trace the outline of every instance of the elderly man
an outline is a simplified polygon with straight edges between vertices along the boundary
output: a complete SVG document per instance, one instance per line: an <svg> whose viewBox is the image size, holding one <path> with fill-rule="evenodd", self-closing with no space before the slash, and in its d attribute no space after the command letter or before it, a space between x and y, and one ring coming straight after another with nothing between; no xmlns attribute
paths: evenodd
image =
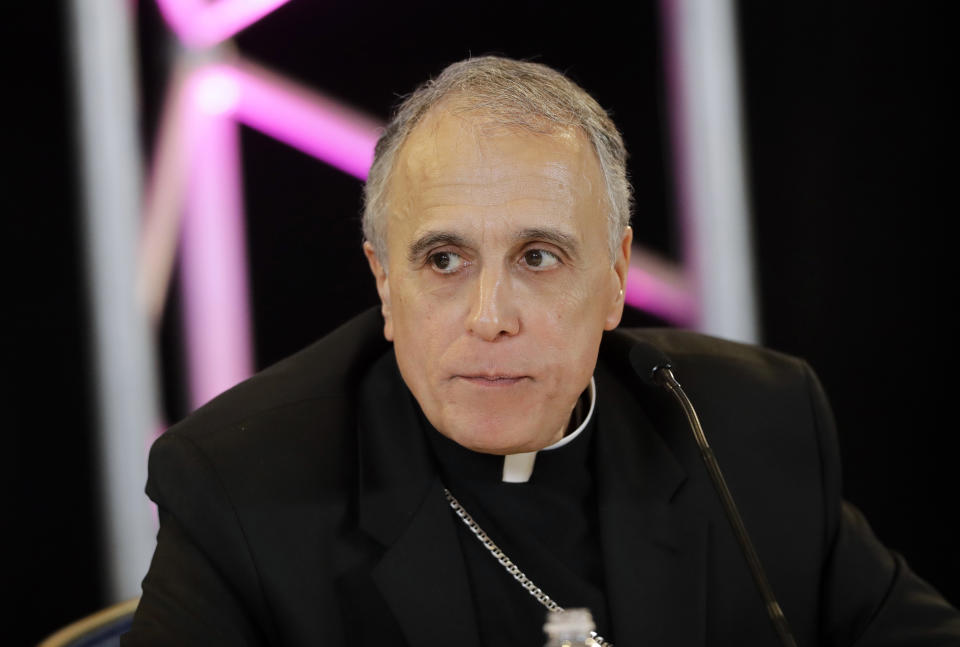
<svg viewBox="0 0 960 647"><path fill-rule="evenodd" d="M665 351L698 407L799 645L960 644L960 621L955 610L874 539L863 519L840 499L838 458L830 411L816 379L803 362L768 351L675 331L614 331L620 320L631 245L625 150L614 124L592 98L565 77L543 66L487 56L454 64L405 100L380 141L366 190L365 249L382 307L361 315L309 348L227 392L166 433L152 448L147 492L160 508L158 544L127 645L407 645L411 647L542 645L545 609L552 604L590 608L600 634L617 645L776 645L775 635L679 409L664 392L641 381L626 356L641 339Z"/></svg>

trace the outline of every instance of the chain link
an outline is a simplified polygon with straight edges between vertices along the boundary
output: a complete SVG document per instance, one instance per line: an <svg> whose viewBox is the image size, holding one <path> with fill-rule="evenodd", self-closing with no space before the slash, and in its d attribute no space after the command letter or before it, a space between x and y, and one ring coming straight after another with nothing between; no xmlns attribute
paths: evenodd
<svg viewBox="0 0 960 647"><path fill-rule="evenodd" d="M486 533L452 494L445 487L444 492L451 508L473 534L509 574L542 605L552 612L564 612L563 608L554 601L528 577L522 571L497 545ZM593 630L587 643L588 647L614 647L612 643L606 641Z"/></svg>

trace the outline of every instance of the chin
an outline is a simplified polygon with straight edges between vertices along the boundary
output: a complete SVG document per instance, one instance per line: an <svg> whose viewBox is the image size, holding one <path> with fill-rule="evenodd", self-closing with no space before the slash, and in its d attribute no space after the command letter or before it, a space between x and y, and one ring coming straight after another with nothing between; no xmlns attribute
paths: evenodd
<svg viewBox="0 0 960 647"><path fill-rule="evenodd" d="M443 432L447 437L464 447L476 452L499 455L512 454L539 450L555 441L549 434L539 430L506 424L502 421L492 421L486 416L484 420L469 424L452 425L449 433Z"/></svg>

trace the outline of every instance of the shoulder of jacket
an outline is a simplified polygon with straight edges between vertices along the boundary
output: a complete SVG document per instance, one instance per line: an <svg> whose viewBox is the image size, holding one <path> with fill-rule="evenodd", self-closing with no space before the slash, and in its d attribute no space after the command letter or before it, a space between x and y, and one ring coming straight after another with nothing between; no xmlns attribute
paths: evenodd
<svg viewBox="0 0 960 647"><path fill-rule="evenodd" d="M308 409L322 419L336 419L346 414L365 373L390 347L382 335L383 323L378 308L372 308L357 316L314 343L234 386L205 404L172 427L167 433L186 434L196 442L204 435L214 434L226 428L239 428L286 416L296 416L298 411Z"/></svg>
<svg viewBox="0 0 960 647"><path fill-rule="evenodd" d="M726 392L755 396L761 393L807 397L811 383L816 383L816 377L805 361L791 355L752 344L744 343L684 330L661 328L635 328L631 329L619 329L606 333L601 348L601 356L604 363L623 379L629 379L633 372L629 365L628 354L633 344L642 341L652 344L664 353L670 360L674 374L686 390L698 391L706 386L714 393L721 384Z"/></svg>
<svg viewBox="0 0 960 647"><path fill-rule="evenodd" d="M631 343L643 341L653 344L669 357L674 366L720 367L725 366L741 371L757 371L763 373L786 371L793 373L804 370L805 362L801 359L791 355L757 345L740 342L682 329L658 328L623 328L607 333L614 348L619 350L628 348Z"/></svg>

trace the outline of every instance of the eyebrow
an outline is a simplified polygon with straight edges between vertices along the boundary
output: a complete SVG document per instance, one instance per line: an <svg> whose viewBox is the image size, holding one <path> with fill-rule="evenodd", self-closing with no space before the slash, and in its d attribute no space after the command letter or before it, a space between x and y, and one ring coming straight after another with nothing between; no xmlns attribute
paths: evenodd
<svg viewBox="0 0 960 647"><path fill-rule="evenodd" d="M516 237L520 241L537 240L551 243L562 249L569 255L574 258L578 257L580 247L578 242L575 237L562 231L552 228L527 228L518 233Z"/></svg>
<svg viewBox="0 0 960 647"><path fill-rule="evenodd" d="M437 231L428 231L411 244L408 250L408 259L411 263L417 262L424 252L436 246L445 245L451 245L461 247L468 247L467 239L457 234L451 232Z"/></svg>
<svg viewBox="0 0 960 647"><path fill-rule="evenodd" d="M526 228L517 233L514 238L518 241L523 242L537 240L554 244L562 249L573 258L578 257L580 247L578 242L574 236L554 228ZM418 262L422 255L431 248L444 245L450 245L463 248L471 246L465 237L455 233L444 231L427 231L408 247L408 260L412 263Z"/></svg>

